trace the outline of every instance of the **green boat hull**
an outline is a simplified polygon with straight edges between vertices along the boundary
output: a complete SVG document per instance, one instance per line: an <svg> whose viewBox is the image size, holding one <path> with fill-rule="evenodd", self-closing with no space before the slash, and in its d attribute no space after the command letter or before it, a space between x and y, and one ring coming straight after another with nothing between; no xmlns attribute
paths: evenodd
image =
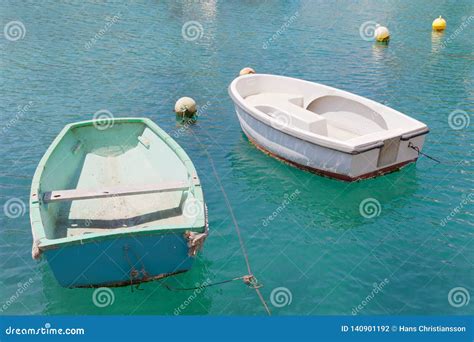
<svg viewBox="0 0 474 342"><path fill-rule="evenodd" d="M44 254L56 278L61 285L69 287L84 286L125 285L154 279L188 270L207 236L207 214L200 182L193 164L182 148L168 135L149 119L133 118L109 119L105 128L97 121L87 121L67 125L53 142L40 162L33 178L30 202L30 211L33 239L33 257L38 258Z"/></svg>

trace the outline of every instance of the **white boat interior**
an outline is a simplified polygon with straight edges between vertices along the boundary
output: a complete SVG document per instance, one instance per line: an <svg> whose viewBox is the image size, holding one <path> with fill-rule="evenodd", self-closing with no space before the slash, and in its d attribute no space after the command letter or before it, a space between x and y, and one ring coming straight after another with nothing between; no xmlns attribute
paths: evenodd
<svg viewBox="0 0 474 342"><path fill-rule="evenodd" d="M429 130L426 125L393 109L363 97L324 85L287 77L261 74L253 74L237 78L230 86L230 93L235 102L258 119L285 133L334 149L346 152L358 152L392 138L397 137L406 138Z"/></svg>
<svg viewBox="0 0 474 342"><path fill-rule="evenodd" d="M99 130L91 123L70 125L63 132L60 140L55 142L37 177L40 190L34 193L40 193L42 200L39 208L46 236L49 240L95 233L107 233L121 229L188 227L191 221L183 212L184 205L195 200L191 190L198 181L197 176L184 160L188 159L178 154L185 153L176 145L171 148L169 143L162 137L144 123L117 119L113 126L105 130ZM190 172L196 177L193 181Z"/></svg>

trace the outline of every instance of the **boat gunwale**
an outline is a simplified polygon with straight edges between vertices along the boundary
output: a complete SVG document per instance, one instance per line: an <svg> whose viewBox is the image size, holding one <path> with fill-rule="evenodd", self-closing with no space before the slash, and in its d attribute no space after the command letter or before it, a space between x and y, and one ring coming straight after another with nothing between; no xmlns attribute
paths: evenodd
<svg viewBox="0 0 474 342"><path fill-rule="evenodd" d="M373 110L377 107L381 107L386 110L392 111L396 114L402 116L423 126L412 130L408 130L400 135L402 140L408 140L413 136L418 136L428 134L429 130L428 126L422 122L385 105L370 99L347 91L322 84L302 79L279 75L265 74L250 74L236 77L231 83L228 88L228 93L235 105L239 107L257 120L272 127L272 120L266 116L259 110L247 104L245 100L237 89L236 86L239 81L246 78L263 77L287 79L318 86L326 90L336 92L336 94L347 95L362 104L366 102L374 108L369 108ZM384 147L383 140L378 140L362 143L358 145L351 145L346 142L319 135L314 133L310 133L304 130L289 126L289 127L274 128L292 136L329 149L352 155L363 153L375 149Z"/></svg>
<svg viewBox="0 0 474 342"><path fill-rule="evenodd" d="M207 223L207 218L205 214L205 205L203 193L197 172L190 158L181 146L168 134L150 119L146 118L132 117L126 117L122 118L113 118L113 123L141 123L151 130L176 154L188 171L188 174L192 179L189 186L194 190L194 195L203 205L203 211L202 218L199 216L194 223L188 226L179 225L153 226L146 226L138 228L129 227L123 228L116 228L108 230L106 234L102 233L94 233L54 239L50 239L46 237L40 211L42 190L40 188L40 180L45 168L46 163L52 154L59 145L66 133L75 128L93 125L97 120L88 120L67 124L54 139L40 160L33 176L29 201L30 213L30 220L34 246L44 250L63 247L69 245L80 244L112 238L119 238L124 236L149 234L153 235L172 234L183 234L187 231L204 231Z"/></svg>

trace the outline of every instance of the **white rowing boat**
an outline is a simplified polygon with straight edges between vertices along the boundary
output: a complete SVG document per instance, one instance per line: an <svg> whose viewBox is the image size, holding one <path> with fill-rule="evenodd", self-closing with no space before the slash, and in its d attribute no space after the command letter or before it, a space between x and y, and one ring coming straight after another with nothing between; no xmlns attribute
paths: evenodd
<svg viewBox="0 0 474 342"><path fill-rule="evenodd" d="M324 85L298 79L281 76L261 74L252 74L238 77L229 85L229 93L235 104L236 112L243 131L256 146L275 157L305 169L334 178L350 181L373 177L393 171L417 160L419 153L422 149L425 137L429 130L425 124L384 105L354 94Z"/></svg>

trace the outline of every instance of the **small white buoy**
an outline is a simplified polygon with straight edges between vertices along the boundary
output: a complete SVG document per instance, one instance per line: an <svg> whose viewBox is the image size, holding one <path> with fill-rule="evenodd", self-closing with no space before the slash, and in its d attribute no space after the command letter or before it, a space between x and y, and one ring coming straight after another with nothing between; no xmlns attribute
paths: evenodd
<svg viewBox="0 0 474 342"><path fill-rule="evenodd" d="M249 67L246 67L242 69L239 74L240 76L250 74L255 74L255 70Z"/></svg>
<svg viewBox="0 0 474 342"><path fill-rule="evenodd" d="M179 99L178 100L175 105L175 110L176 114L183 116L185 115L189 116L195 114L197 110L196 103L192 98L188 97L183 97Z"/></svg>
<svg viewBox="0 0 474 342"><path fill-rule="evenodd" d="M440 16L433 21L432 26L433 30L438 31L442 31L446 29L446 24L447 26L446 20Z"/></svg>
<svg viewBox="0 0 474 342"><path fill-rule="evenodd" d="M377 25L374 33L375 39L379 42L387 42L390 38L390 34L388 28L384 26Z"/></svg>

